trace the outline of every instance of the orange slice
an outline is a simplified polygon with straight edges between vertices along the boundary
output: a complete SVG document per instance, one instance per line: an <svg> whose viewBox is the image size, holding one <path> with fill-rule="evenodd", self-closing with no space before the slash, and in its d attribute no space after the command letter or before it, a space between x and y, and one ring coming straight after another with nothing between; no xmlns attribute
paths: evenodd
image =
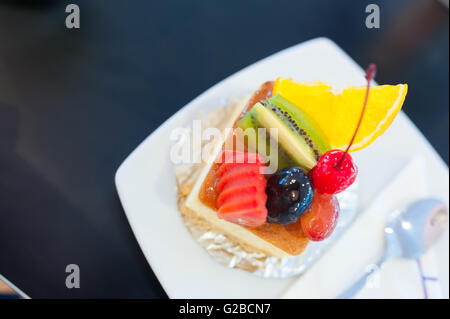
<svg viewBox="0 0 450 319"><path fill-rule="evenodd" d="M345 150L353 135L357 125L363 105L366 87L348 87L342 90L338 91L327 84L322 82L295 82L290 79L278 78L275 82L273 91L274 95L278 93L297 106L316 121L327 137L332 148ZM387 85L372 86L370 92L365 114L359 130L350 151L360 150L370 144L388 128L402 107L407 91L407 84Z"/></svg>

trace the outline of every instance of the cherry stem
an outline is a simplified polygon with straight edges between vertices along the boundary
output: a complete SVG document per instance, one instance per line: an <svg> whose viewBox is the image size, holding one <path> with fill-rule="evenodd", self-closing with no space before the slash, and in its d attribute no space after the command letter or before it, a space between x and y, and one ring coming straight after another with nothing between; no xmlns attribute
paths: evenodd
<svg viewBox="0 0 450 319"><path fill-rule="evenodd" d="M366 91L365 96L364 102L360 117L354 133L350 142L346 150L336 165L337 170L342 168L342 164L352 145L356 137L358 131L361 125L364 115L368 100L370 88L371 81L375 78L376 70L376 65L374 64L370 64L366 70L366 74L365 77L367 81Z"/></svg>

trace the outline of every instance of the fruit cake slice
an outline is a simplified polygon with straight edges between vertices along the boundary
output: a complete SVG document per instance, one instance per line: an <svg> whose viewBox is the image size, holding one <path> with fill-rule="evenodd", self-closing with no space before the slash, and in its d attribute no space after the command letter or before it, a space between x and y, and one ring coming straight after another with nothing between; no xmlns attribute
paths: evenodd
<svg viewBox="0 0 450 319"><path fill-rule="evenodd" d="M180 209L187 218L199 219L210 227L222 233L231 239L239 243L251 251L261 252L269 256L278 257L288 257L298 255L305 249L309 241L302 231L300 222L293 223L288 225L283 225L271 223L265 223L258 227L243 226L229 221L219 217L218 213L217 204L218 195L215 186L219 166L216 162L217 157L223 152L223 147L226 139L231 138L231 131L228 135L222 134L224 140L219 140L213 149L201 170L190 192L185 201L181 203ZM271 95L271 91L273 86L273 82L266 82L248 99L243 100L234 107L233 111L227 119L223 127L228 128L235 126L236 121L241 118L243 113L246 113L251 106Z"/></svg>
<svg viewBox="0 0 450 319"><path fill-rule="evenodd" d="M401 108L407 91L407 85L392 85L375 86L369 100L370 85L377 69L372 64L366 71L367 87L350 87L338 91L321 82L299 83L280 78L273 82L266 82L247 100L243 100L232 109L231 115L224 116L220 126L225 127L221 139L216 142L192 187L182 195L179 204L181 212L188 218L199 220L250 250L260 252L272 257L287 257L301 254L310 240L316 241L325 240L334 230L339 214L339 204L335 195L345 190L355 181L358 170L349 152L366 147L385 131ZM257 137L256 141L251 138L239 142L238 136L248 129ZM265 129L268 136L264 137L259 129ZM276 170L268 170L276 162Z"/></svg>

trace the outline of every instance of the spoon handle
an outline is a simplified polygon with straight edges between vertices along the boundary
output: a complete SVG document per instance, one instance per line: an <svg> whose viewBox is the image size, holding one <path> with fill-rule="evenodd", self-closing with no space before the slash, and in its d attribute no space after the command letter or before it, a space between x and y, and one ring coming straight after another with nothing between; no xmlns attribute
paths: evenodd
<svg viewBox="0 0 450 319"><path fill-rule="evenodd" d="M342 293L336 298L339 299L349 299L353 297L364 287L366 283L368 278L380 268L382 264L386 261L387 257L385 254L379 261L374 264L374 267L372 267L357 281L349 288Z"/></svg>

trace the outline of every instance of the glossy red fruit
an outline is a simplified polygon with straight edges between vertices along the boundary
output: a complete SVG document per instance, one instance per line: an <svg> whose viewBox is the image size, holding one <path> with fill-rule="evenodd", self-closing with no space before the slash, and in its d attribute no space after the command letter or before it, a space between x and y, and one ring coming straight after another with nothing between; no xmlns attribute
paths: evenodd
<svg viewBox="0 0 450 319"><path fill-rule="evenodd" d="M217 199L216 206L219 207L223 206L224 203L228 202L228 203L236 201L241 202L246 199L250 197L261 198L261 200L266 199L265 197L261 197L260 194L265 191L265 185L262 183L241 183L240 185L228 187L222 192L219 195Z"/></svg>
<svg viewBox="0 0 450 319"><path fill-rule="evenodd" d="M219 213L223 214L234 213L251 210L255 210L259 209L264 206L265 199L264 197L248 196L244 199L240 196L235 200L228 201L222 204L219 209Z"/></svg>
<svg viewBox="0 0 450 319"><path fill-rule="evenodd" d="M218 157L216 161L221 164L226 163L230 164L231 163L235 163L240 164L244 163L257 164L263 165L264 163L264 158L260 156L260 155L256 153L252 153L242 152L234 150L224 150L220 156Z"/></svg>
<svg viewBox="0 0 450 319"><path fill-rule="evenodd" d="M319 193L336 194L343 191L353 184L357 176L358 170L350 155L340 150L331 150L321 156L318 163L312 170L311 175L313 186Z"/></svg>
<svg viewBox="0 0 450 319"><path fill-rule="evenodd" d="M216 189L218 193L216 204L218 208L218 217L226 220L230 222L249 227L256 227L265 223L267 216L267 210L266 206L267 196L265 192L267 183L264 174L264 160L257 154L232 151L224 151L221 157L222 163L219 167L216 174L219 179L216 185Z"/></svg>
<svg viewBox="0 0 450 319"><path fill-rule="evenodd" d="M312 204L308 211L300 217L300 221L303 233L312 241L320 241L330 236L336 226L340 209L338 200L333 195L327 194L321 194L316 191L315 190Z"/></svg>
<svg viewBox="0 0 450 319"><path fill-rule="evenodd" d="M239 171L259 173L259 168L260 170L261 165L249 164L244 163L240 164L232 163L225 163L221 165L220 166L218 170L217 169L216 176L220 179L225 173L229 173L232 169L235 173Z"/></svg>
<svg viewBox="0 0 450 319"><path fill-rule="evenodd" d="M239 185L245 183L245 184L263 183L266 185L266 181L263 175L258 172L259 168L248 170L237 169L230 170L220 178L216 186L216 190L220 193L227 187Z"/></svg>

